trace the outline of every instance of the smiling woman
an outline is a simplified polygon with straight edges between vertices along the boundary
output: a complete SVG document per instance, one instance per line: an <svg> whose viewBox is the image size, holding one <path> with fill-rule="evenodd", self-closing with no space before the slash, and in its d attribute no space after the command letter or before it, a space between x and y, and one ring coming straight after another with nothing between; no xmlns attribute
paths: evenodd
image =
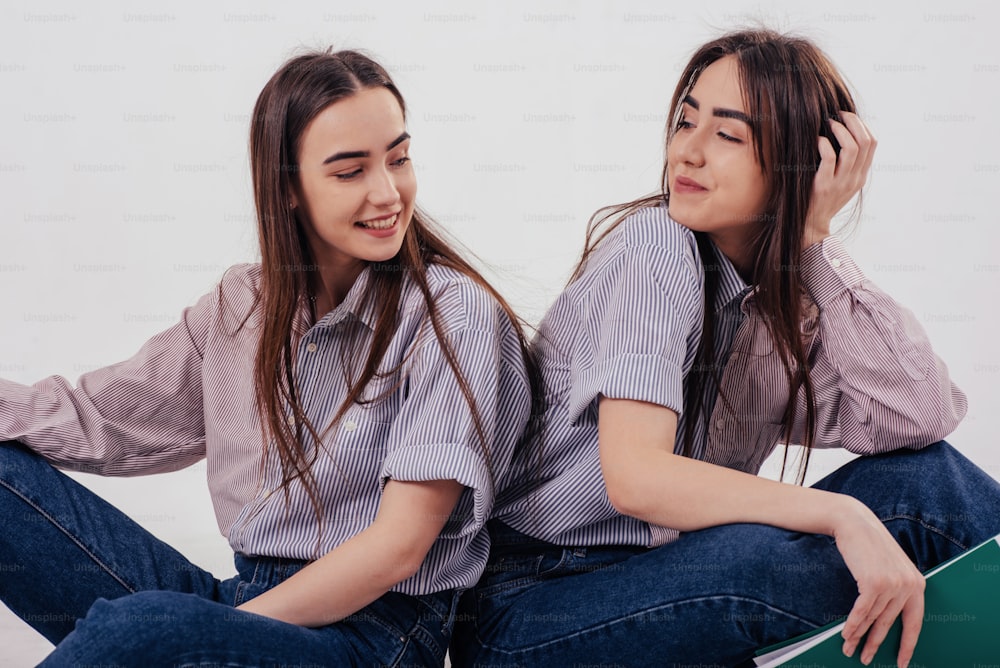
<svg viewBox="0 0 1000 668"><path fill-rule="evenodd" d="M505 474L532 403L534 375L518 320L501 298L417 211L403 98L384 68L359 52L309 53L284 64L261 91L252 119L250 151L262 262L231 267L216 288L184 312L180 322L151 339L128 361L84 373L76 387L56 376L29 386L0 380L0 504L8 519L0 549L3 563L16 567L18 578L0 578L0 598L57 647L42 665L272 665L443 664L458 591L473 584L484 566L488 541L482 525L493 508L496 479ZM237 576L219 581L54 467L112 475L138 475L176 470L207 459L208 482L220 529L235 553Z"/></svg>
<svg viewBox="0 0 1000 668"><path fill-rule="evenodd" d="M502 491L490 529L492 553L483 578L465 598L452 647L453 665L626 665L631 666L746 665L756 650L845 616L843 652L869 663L895 620L902 617L903 635L892 651L903 668L911 659L922 623L923 571L1000 532L1000 484L943 441L965 415L967 403L913 315L868 281L830 229L830 219L860 191L871 166L875 143L837 70L811 41L767 30L728 32L698 48L681 73L667 115L666 156L660 193L597 212L577 272L541 322L535 344L547 393L539 440L543 454L537 483ZM799 483L812 447L840 447L860 456L810 488L757 477L761 464L781 442L806 446Z"/></svg>
<svg viewBox="0 0 1000 668"><path fill-rule="evenodd" d="M364 90L341 102L336 109L328 108L317 115L305 130L301 141L298 189L308 224L305 230L319 265L334 270L337 283L320 286L317 302L319 311L343 298L367 262L385 262L397 254L415 209L416 181L408 153L410 141L398 101L386 88ZM293 192L293 207L299 207L299 197Z"/></svg>

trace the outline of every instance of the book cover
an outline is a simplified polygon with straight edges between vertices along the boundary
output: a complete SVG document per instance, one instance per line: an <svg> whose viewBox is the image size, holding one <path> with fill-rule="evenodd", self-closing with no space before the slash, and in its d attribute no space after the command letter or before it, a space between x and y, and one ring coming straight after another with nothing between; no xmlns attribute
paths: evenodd
<svg viewBox="0 0 1000 668"><path fill-rule="evenodd" d="M923 627L909 668L979 668L1000 667L1000 535L933 569L926 574L925 607ZM844 624L840 621L789 641L768 647L759 652L755 662L760 668L831 668L863 666L860 660L862 642L852 658L842 654L843 639L841 634ZM870 668L895 668L901 630L901 621L897 619L871 663Z"/></svg>

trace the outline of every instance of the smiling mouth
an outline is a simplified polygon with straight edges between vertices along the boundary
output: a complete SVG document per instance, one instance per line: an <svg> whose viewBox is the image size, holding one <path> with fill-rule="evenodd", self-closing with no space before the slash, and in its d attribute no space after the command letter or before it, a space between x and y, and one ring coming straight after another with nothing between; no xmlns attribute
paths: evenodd
<svg viewBox="0 0 1000 668"><path fill-rule="evenodd" d="M676 177L674 185L676 190L680 190L689 192L694 191L702 191L707 190L705 187L693 180L686 177Z"/></svg>
<svg viewBox="0 0 1000 668"><path fill-rule="evenodd" d="M396 222L398 218L398 213L385 218L366 221L358 221L355 224L366 229L379 230L383 230L391 228Z"/></svg>

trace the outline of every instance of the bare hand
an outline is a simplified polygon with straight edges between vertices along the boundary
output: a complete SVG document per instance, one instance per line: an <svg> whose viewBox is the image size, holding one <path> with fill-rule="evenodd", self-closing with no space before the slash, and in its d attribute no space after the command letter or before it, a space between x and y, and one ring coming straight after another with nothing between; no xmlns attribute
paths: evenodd
<svg viewBox="0 0 1000 668"><path fill-rule="evenodd" d="M867 127L856 114L844 111L840 113L844 123L834 120L828 121L841 148L838 156L828 138L819 136L818 145L821 160L815 176L803 238L803 248L818 242L830 235L830 224L833 217L861 190L868 176L877 142Z"/></svg>
<svg viewBox="0 0 1000 668"><path fill-rule="evenodd" d="M902 616L903 628L897 660L898 666L905 668L912 657L922 623L924 611L924 578L881 523L867 508L859 504L858 515L845 518L844 526L837 530L835 537L838 548L857 583L859 595L848 617L843 631L845 655L852 656L866 633L868 637L861 654L861 663L869 664L897 617Z"/></svg>

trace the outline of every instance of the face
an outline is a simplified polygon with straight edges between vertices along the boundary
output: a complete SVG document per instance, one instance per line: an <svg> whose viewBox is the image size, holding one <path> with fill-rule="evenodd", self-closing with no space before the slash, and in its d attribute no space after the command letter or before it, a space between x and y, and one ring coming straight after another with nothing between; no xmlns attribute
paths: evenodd
<svg viewBox="0 0 1000 668"><path fill-rule="evenodd" d="M408 153L410 143L399 102L385 87L362 90L325 108L309 124L302 135L299 153L299 191L293 195L293 205L300 211L315 258L321 266L357 275L366 261L390 260L399 251L414 210L416 182Z"/></svg>
<svg viewBox="0 0 1000 668"><path fill-rule="evenodd" d="M727 56L713 63L704 70L682 105L680 122L668 147L669 213L673 219L692 230L706 232L727 255L738 254L738 249L743 248L764 211L768 187L753 145L748 113L744 106L735 57Z"/></svg>

